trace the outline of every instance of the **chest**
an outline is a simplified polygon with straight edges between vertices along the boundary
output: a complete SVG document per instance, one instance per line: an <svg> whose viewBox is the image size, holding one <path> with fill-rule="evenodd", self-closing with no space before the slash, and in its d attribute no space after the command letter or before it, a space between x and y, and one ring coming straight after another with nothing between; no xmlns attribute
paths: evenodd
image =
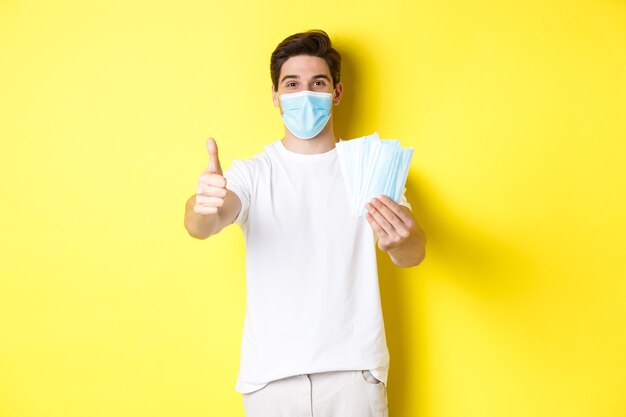
<svg viewBox="0 0 626 417"><path fill-rule="evenodd" d="M249 222L263 223L264 227L295 230L325 230L330 232L334 229L351 229L359 226L363 222L351 214L345 185L338 162L334 160L321 164L276 163L255 178L250 207Z"/></svg>

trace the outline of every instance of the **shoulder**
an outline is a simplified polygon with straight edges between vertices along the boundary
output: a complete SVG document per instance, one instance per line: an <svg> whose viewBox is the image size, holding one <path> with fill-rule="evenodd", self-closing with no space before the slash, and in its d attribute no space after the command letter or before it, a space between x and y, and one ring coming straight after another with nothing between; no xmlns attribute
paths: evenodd
<svg viewBox="0 0 626 417"><path fill-rule="evenodd" d="M228 173L241 172L245 172L249 174L254 175L271 167L272 160L276 158L276 142L272 142L264 147L263 151L257 153L250 157L242 159L233 159L230 167L225 171Z"/></svg>
<svg viewBox="0 0 626 417"><path fill-rule="evenodd" d="M266 163L273 159L277 157L278 151L278 143L281 141L274 141L264 146L263 151L254 154L250 157L241 159L235 161L251 164L261 164Z"/></svg>

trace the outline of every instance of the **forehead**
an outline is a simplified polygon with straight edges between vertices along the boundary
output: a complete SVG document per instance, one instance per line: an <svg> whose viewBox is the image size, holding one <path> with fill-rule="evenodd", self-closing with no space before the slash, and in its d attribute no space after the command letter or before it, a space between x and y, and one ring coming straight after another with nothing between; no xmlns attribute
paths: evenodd
<svg viewBox="0 0 626 417"><path fill-rule="evenodd" d="M321 74L327 74L330 78L330 71L327 63L323 58L319 57L304 55L298 55L289 58L288 60L283 63L280 73L280 79L286 75L298 75L302 77L311 76Z"/></svg>

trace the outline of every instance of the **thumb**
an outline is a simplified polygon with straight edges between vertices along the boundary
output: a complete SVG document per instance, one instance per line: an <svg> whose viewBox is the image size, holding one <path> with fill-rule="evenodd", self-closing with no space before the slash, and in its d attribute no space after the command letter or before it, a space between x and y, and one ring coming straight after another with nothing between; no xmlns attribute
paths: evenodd
<svg viewBox="0 0 626 417"><path fill-rule="evenodd" d="M208 170L210 173L222 175L223 174L221 166L218 155L218 150L216 142L213 138L208 138L207 143L207 149L209 156L209 161Z"/></svg>

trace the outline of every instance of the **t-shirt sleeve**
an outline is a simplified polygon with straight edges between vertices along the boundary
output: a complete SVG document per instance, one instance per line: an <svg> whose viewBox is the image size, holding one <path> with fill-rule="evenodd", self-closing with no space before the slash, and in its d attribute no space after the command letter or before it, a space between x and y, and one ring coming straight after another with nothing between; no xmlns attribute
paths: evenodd
<svg viewBox="0 0 626 417"><path fill-rule="evenodd" d="M237 217L234 222L242 227L244 227L247 222L249 206L250 206L250 196L252 188L252 167L249 161L234 160L231 166L225 171L224 175L227 183L226 188L236 194L240 200L241 204L241 209Z"/></svg>
<svg viewBox="0 0 626 417"><path fill-rule="evenodd" d="M412 211L412 208L406 197L405 192L406 194L406 188L405 188L398 204L406 207L410 210Z"/></svg>

